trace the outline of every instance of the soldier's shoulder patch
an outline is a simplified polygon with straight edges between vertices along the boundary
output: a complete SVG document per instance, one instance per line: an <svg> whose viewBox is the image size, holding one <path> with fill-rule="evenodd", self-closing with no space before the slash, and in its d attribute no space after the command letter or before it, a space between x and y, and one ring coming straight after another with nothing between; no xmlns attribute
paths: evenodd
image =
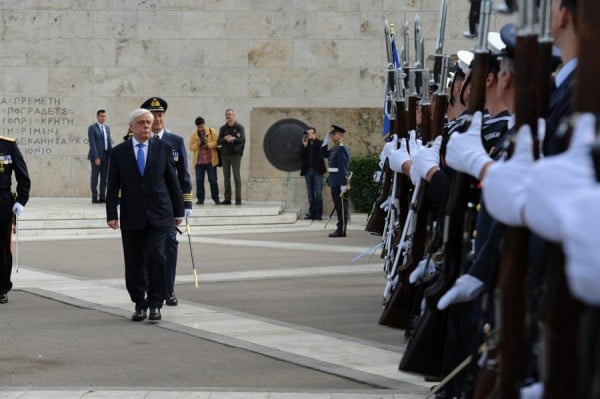
<svg viewBox="0 0 600 399"><path fill-rule="evenodd" d="M16 140L13 138L4 136L0 136L0 140L2 140L10 142L14 142Z"/></svg>

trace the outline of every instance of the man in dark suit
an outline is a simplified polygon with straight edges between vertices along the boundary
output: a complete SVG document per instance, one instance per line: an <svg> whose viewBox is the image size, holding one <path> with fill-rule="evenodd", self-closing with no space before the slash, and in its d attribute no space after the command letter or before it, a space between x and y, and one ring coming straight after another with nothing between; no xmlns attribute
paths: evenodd
<svg viewBox="0 0 600 399"><path fill-rule="evenodd" d="M183 195L185 207L185 217L186 219L192 215L192 181L188 170L187 155L184 139L180 136L173 133L165 129L165 115L168 105L166 101L159 97L153 97L146 100L140 107L151 111L154 117L154 121L151 128L154 139L163 141L170 146L173 158L175 160L177 173L181 191ZM176 228L172 227L169 231L165 250L167 261L165 272L165 292L166 304L169 306L176 306L178 301L174 291L174 285L176 272L178 245Z"/></svg>
<svg viewBox="0 0 600 399"><path fill-rule="evenodd" d="M335 208L338 221L336 230L328 235L331 237L346 237L346 230L349 212L348 207L348 197L347 190L350 152L343 142L344 129L336 125L332 125L331 129L324 141L321 147L321 154L323 158L328 158L328 168L329 174L327 178L327 183L330 188L333 201ZM327 148L330 141L332 145L331 149Z"/></svg>
<svg viewBox="0 0 600 399"><path fill-rule="evenodd" d="M101 109L97 111L96 122L88 127L88 140L89 146L88 159L91 163L91 183L92 203L105 203L107 174L108 170L109 153L112 147L109 126L105 124L106 116L105 110ZM100 177L100 184L98 188L98 177Z"/></svg>
<svg viewBox="0 0 600 399"><path fill-rule="evenodd" d="M160 310L164 299L164 283L166 258L165 245L169 231L182 222L184 215L183 198L178 180L171 148L168 144L162 141L150 139L153 116L151 112L145 109L137 109L130 114L129 125L133 133L132 139L118 145L112 150L109 170L106 208L108 226L114 229L121 228L122 241L124 253L126 287L132 300L135 304L135 311L132 316L133 321L145 320L148 307L150 307L149 320L161 320ZM118 207L120 203L120 225Z"/></svg>

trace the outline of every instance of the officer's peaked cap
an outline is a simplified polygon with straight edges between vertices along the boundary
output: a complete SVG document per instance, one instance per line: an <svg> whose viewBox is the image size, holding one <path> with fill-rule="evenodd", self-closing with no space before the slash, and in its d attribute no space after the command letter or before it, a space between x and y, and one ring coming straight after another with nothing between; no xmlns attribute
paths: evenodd
<svg viewBox="0 0 600 399"><path fill-rule="evenodd" d="M142 102L141 108L147 109L151 111L164 112L166 112L168 106L167 102L163 99L159 97L152 97L148 99L143 103Z"/></svg>
<svg viewBox="0 0 600 399"><path fill-rule="evenodd" d="M342 133L342 134L346 132L347 131L343 128L337 125L333 125L332 123L330 133L337 132Z"/></svg>

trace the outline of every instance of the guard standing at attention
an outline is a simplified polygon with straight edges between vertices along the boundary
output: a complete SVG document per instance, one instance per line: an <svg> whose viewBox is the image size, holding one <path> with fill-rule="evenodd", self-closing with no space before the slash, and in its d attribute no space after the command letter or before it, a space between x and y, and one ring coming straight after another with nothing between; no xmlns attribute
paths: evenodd
<svg viewBox="0 0 600 399"><path fill-rule="evenodd" d="M328 235L330 237L346 237L346 230L348 219L348 196L347 191L348 175L350 152L343 142L343 136L346 130L341 127L333 124L329 133L326 137L321 148L321 154L323 158L328 158L328 168L329 174L327 178L327 183L330 188L333 201L338 221L336 230ZM329 149L329 143L333 143Z"/></svg>
<svg viewBox="0 0 600 399"><path fill-rule="evenodd" d="M26 164L22 155L14 139L6 137L0 136L0 304L7 303L8 299L7 294L12 288L11 278L12 264L11 239L11 225L13 218L13 214L18 217L22 213L29 198L30 188L31 184ZM11 194L12 173L14 172L17 184L16 195Z"/></svg>

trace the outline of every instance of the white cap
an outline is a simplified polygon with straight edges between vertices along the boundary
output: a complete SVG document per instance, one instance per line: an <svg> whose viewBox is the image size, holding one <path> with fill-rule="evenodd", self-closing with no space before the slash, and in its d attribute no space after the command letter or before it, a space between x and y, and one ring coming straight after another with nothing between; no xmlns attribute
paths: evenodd
<svg viewBox="0 0 600 399"><path fill-rule="evenodd" d="M464 50L459 50L457 53L458 61L458 65L464 74L468 73L470 69L470 65L474 57L474 53L470 51Z"/></svg>
<svg viewBox="0 0 600 399"><path fill-rule="evenodd" d="M504 42L502 40L499 32L489 32L488 35L488 47L492 53L500 53L506 46Z"/></svg>

